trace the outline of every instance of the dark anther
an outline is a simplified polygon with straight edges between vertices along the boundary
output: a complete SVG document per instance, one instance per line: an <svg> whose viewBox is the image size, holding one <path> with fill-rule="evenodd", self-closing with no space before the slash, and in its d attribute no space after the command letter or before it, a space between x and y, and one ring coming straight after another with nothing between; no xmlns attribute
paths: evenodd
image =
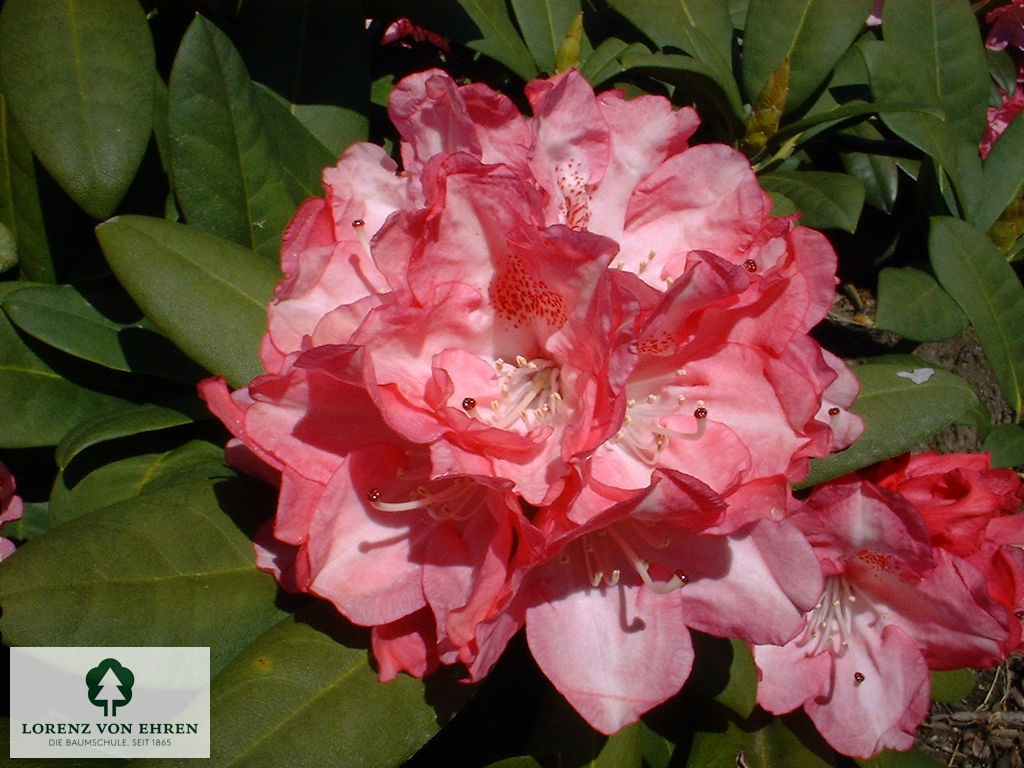
<svg viewBox="0 0 1024 768"><path fill-rule="evenodd" d="M836 416L840 414L841 410L839 407L832 406L834 407L829 408L828 413L831 416Z"/></svg>
<svg viewBox="0 0 1024 768"><path fill-rule="evenodd" d="M854 677L854 682L855 686L858 686L865 681L865 675L860 672L855 672Z"/></svg>
<svg viewBox="0 0 1024 768"><path fill-rule="evenodd" d="M371 488L367 493L367 498L372 502L378 501L381 497L382 493L379 488Z"/></svg>
<svg viewBox="0 0 1024 768"><path fill-rule="evenodd" d="M696 419L703 419L707 417L708 413L706 408L702 407L698 407L698 408L694 410L693 414Z"/></svg>
<svg viewBox="0 0 1024 768"><path fill-rule="evenodd" d="M757 265L755 261L751 259L747 259L743 264L744 269L749 272L752 273L757 271Z"/></svg>
<svg viewBox="0 0 1024 768"><path fill-rule="evenodd" d="M359 228L365 225L364 219L359 218L352 220L352 226L355 228Z"/></svg>
<svg viewBox="0 0 1024 768"><path fill-rule="evenodd" d="M468 411L474 409L476 406L476 402L474 398L470 397L467 397L462 400L462 408Z"/></svg>
<svg viewBox="0 0 1024 768"><path fill-rule="evenodd" d="M687 576L680 570L675 570L674 575L681 583L685 585L688 581Z"/></svg>

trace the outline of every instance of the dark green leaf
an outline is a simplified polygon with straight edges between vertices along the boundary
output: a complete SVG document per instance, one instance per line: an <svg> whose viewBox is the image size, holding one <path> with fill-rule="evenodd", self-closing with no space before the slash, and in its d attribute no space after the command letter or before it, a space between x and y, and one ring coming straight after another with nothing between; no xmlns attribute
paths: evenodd
<svg viewBox="0 0 1024 768"><path fill-rule="evenodd" d="M539 69L550 74L556 73L556 56L574 20L581 11L580 0L510 0L522 35Z"/></svg>
<svg viewBox="0 0 1024 768"><path fill-rule="evenodd" d="M976 397L968 384L957 376L945 370L933 368L923 361L908 356L894 359L883 357L877 361L852 368L861 383L861 393L852 410L864 420L865 432L851 447L823 459L812 459L810 475L798 487L807 487L844 474L909 450L943 427L955 420L975 402ZM918 384L905 376L916 370L929 368L933 371L927 381Z"/></svg>
<svg viewBox="0 0 1024 768"><path fill-rule="evenodd" d="M988 62L990 76L994 82L1005 94L1013 94L1016 88L1016 67L1013 59L1007 50L994 51L986 48L984 52ZM990 103L994 103L992 99L1000 94L990 94Z"/></svg>
<svg viewBox="0 0 1024 768"><path fill-rule="evenodd" d="M332 165L351 144L359 141L365 141L368 137L368 123L365 117L356 112L331 105L292 105L293 112L311 134L328 149L332 156Z"/></svg>
<svg viewBox="0 0 1024 768"><path fill-rule="evenodd" d="M709 766L743 766L747 768L788 768L793 765L802 768L825 768L836 764L830 760L823 759L817 751L808 748L803 738L788 727L786 720L766 717L755 722L738 723L731 719L727 721L723 731L699 731L695 733L687 764L687 768L705 768Z"/></svg>
<svg viewBox="0 0 1024 768"><path fill-rule="evenodd" d="M10 230L15 239L22 277L29 280L48 283L55 282L56 277L45 230L36 179L35 165L31 151L23 135L6 106L6 100L0 92L0 222Z"/></svg>
<svg viewBox="0 0 1024 768"><path fill-rule="evenodd" d="M0 624L6 641L15 645L176 645L211 646L211 669L218 670L255 636L284 615L274 604L276 589L273 578L255 568L250 538L238 526L251 529L256 511L268 512L274 501L266 486L238 477L223 465L220 448L198 443L193 450L203 458L197 464L132 499L75 518L30 541L0 565L0 603L4 609Z"/></svg>
<svg viewBox="0 0 1024 768"><path fill-rule="evenodd" d="M16 520L0 525L0 535L10 538L23 540L32 538L45 532L49 526L49 517L48 502L23 502L23 516Z"/></svg>
<svg viewBox="0 0 1024 768"><path fill-rule="evenodd" d="M876 321L878 327L916 341L940 341L961 333L967 326L967 319L951 296L943 290L931 276L919 270L909 267L905 268L885 268L880 272L878 286L878 307Z"/></svg>
<svg viewBox="0 0 1024 768"><path fill-rule="evenodd" d="M121 502L133 499L153 489L159 489L185 475L200 472L220 450L198 442L192 442L166 452L138 455L104 464L80 479L77 472L72 473L76 479L72 482L69 472L61 471L58 475L50 499L50 525L58 525L85 514Z"/></svg>
<svg viewBox="0 0 1024 768"><path fill-rule="evenodd" d="M19 448L55 445L72 426L88 418L123 408L127 403L122 399L84 387L70 380L53 367L58 361L43 358L24 341L4 315L0 312L0 445L6 448ZM0 302L21 283L0 283Z"/></svg>
<svg viewBox="0 0 1024 768"><path fill-rule="evenodd" d="M898 190L898 181L899 171L896 163L892 158L868 152L845 152L840 156L846 172L859 180L865 189L865 199L868 204L886 213L891 212ZM880 132L869 124L863 123L849 128L847 132L862 139L879 140L883 138Z"/></svg>
<svg viewBox="0 0 1024 768"><path fill-rule="evenodd" d="M891 750L884 751L875 757L870 759L856 758L855 763L862 768L944 768L946 763L938 760L934 757L919 750L915 749L903 752Z"/></svg>
<svg viewBox="0 0 1024 768"><path fill-rule="evenodd" d="M688 53L706 64L724 78L729 77L731 70L729 63L732 55L732 25L726 5L718 0L611 0L610 5L627 19L660 48L674 48Z"/></svg>
<svg viewBox="0 0 1024 768"><path fill-rule="evenodd" d="M486 768L543 768L543 765L535 759L529 756L518 756L504 759L494 763L489 764Z"/></svg>
<svg viewBox="0 0 1024 768"><path fill-rule="evenodd" d="M210 418L209 412L202 403L193 398L170 405L146 403L82 422L68 432L57 447L56 458L59 467L66 468L73 458L88 447L107 441L142 433L159 431L192 423L199 419Z"/></svg>
<svg viewBox="0 0 1024 768"><path fill-rule="evenodd" d="M258 358L258 347L266 325L266 309L275 282L280 276L276 268L247 249L193 227L141 216L121 216L97 227L97 235L110 265L131 296L158 328L195 361L212 372L221 374L234 386L241 386L263 370Z"/></svg>
<svg viewBox="0 0 1024 768"><path fill-rule="evenodd" d="M966 223L952 218L936 217L932 221L929 237L929 249L932 266L941 285L959 304L976 331L1006 399L1019 418L1024 407L1024 287L1001 253L983 234Z"/></svg>
<svg viewBox="0 0 1024 768"><path fill-rule="evenodd" d="M954 703L964 698L973 691L976 680L974 672L971 668L945 671L931 671L931 696L934 701L950 704Z"/></svg>
<svg viewBox="0 0 1024 768"><path fill-rule="evenodd" d="M0 223L0 274L14 268L18 263L18 259L15 239L11 231L4 224Z"/></svg>
<svg viewBox="0 0 1024 768"><path fill-rule="evenodd" d="M580 72L595 87L625 71L619 59L625 56L639 54L649 54L650 52L646 47L638 43L628 44L617 38L612 37L604 40L582 64Z"/></svg>
<svg viewBox="0 0 1024 768"><path fill-rule="evenodd" d="M469 47L499 62L524 80L530 80L539 73L529 50L518 33L507 11L504 0L458 0L459 4L468 15L479 30L480 37L466 42Z"/></svg>
<svg viewBox="0 0 1024 768"><path fill-rule="evenodd" d="M848 0L839 4L829 0L751 0L747 17L743 56L743 83L748 99L756 99L772 74L786 58L790 60L789 94L786 100L786 111L791 112L802 105L824 81L860 31L871 8L871 0Z"/></svg>
<svg viewBox="0 0 1024 768"><path fill-rule="evenodd" d="M276 160L257 100L257 92L239 55L225 35L203 17L197 16L182 40L170 78L168 124L175 191L187 222L245 246L276 262L283 230L302 198L289 183Z"/></svg>
<svg viewBox="0 0 1024 768"><path fill-rule="evenodd" d="M834 228L852 232L856 229L864 199L864 188L856 178L845 174L816 171L776 171L760 176L761 186L767 191L780 193L793 202L802 213L801 224L818 229Z"/></svg>
<svg viewBox="0 0 1024 768"><path fill-rule="evenodd" d="M885 10L883 33L886 41L903 55L909 53L924 65L914 75L927 83L928 92L936 94L952 132L976 149L985 123L988 94L988 67L978 25L968 4L938 0L918 0L914 2L892 2ZM903 75L907 67L905 62L898 73Z"/></svg>
<svg viewBox="0 0 1024 768"><path fill-rule="evenodd" d="M983 165L984 187L981 200L971 222L980 230L988 230L1004 211L1022 191L1024 180L1024 116L1020 112L994 144Z"/></svg>
<svg viewBox="0 0 1024 768"><path fill-rule="evenodd" d="M725 5L718 0L611 0L610 5L639 29L659 47L680 50L690 55L701 66L689 69L708 77L721 91L737 119L742 116L741 98L731 69L732 28Z"/></svg>
<svg viewBox="0 0 1024 768"><path fill-rule="evenodd" d="M363 634L341 620L330 605L318 604L272 627L237 656L213 681L211 695L212 731L218 735L211 743L210 767L253 765L328 765L336 768L373 766L381 768L400 765L438 730L448 712L433 709L438 700L423 681L402 675L390 683L380 684L369 662ZM160 760L160 765L185 765L184 761Z"/></svg>
<svg viewBox="0 0 1024 768"><path fill-rule="evenodd" d="M801 120L786 124L772 138L777 144L784 139L806 133L806 137L801 137L801 141L817 135L830 125L856 117L874 114L910 112L942 118L941 110L931 106L902 102L888 103L851 101L814 114ZM816 131L810 129L820 129Z"/></svg>
<svg viewBox="0 0 1024 768"><path fill-rule="evenodd" d="M1024 427L1017 425L1001 425L994 428L985 439L983 449L991 453L992 466L1010 468L1024 466Z"/></svg>
<svg viewBox="0 0 1024 768"><path fill-rule="evenodd" d="M60 185L85 210L98 219L110 215L131 183L145 150L152 125L154 50L143 10L135 0L7 0L0 15L0 79L10 107L32 149Z"/></svg>
<svg viewBox="0 0 1024 768"><path fill-rule="evenodd" d="M604 746L594 760L588 763L589 768L641 768L643 758L641 723L634 723L609 736Z"/></svg>
<svg viewBox="0 0 1024 768"><path fill-rule="evenodd" d="M271 91L256 84L257 105L262 115L265 129L273 156L280 166L293 198L303 199L324 194L320 175L325 167L335 164L337 159L303 124L294 113L294 105L289 104Z"/></svg>
<svg viewBox="0 0 1024 768"><path fill-rule="evenodd" d="M642 755L645 764L650 768L669 768L673 754L675 750L675 745L641 720L640 722Z"/></svg>

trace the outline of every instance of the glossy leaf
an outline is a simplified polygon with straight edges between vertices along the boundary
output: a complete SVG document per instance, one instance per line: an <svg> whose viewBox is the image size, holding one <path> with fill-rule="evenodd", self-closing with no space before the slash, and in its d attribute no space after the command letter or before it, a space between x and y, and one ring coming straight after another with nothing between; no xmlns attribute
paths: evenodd
<svg viewBox="0 0 1024 768"><path fill-rule="evenodd" d="M980 202L971 222L980 230L988 230L1021 192L1024 181L1024 115L1019 114L994 143L984 163L984 187Z"/></svg>
<svg viewBox="0 0 1024 768"><path fill-rule="evenodd" d="M15 239L21 273L24 278L32 281L50 283L55 282L56 275L45 231L32 153L22 133L6 106L6 100L0 92L0 222L8 228Z"/></svg>
<svg viewBox="0 0 1024 768"><path fill-rule="evenodd" d="M152 126L153 44L142 8L132 0L8 0L0 17L0 80L10 107L34 152L65 191L90 215L100 219L112 213L131 183L147 145Z"/></svg>
<svg viewBox="0 0 1024 768"><path fill-rule="evenodd" d="M338 160L303 124L293 112L294 107L268 89L256 84L256 102L262 116L265 130L273 156L280 166L293 198L304 198L322 195L323 191L321 175L324 168L333 164Z"/></svg>
<svg viewBox="0 0 1024 768"><path fill-rule="evenodd" d="M726 6L717 0L612 0L609 4L640 30L660 48L678 50L687 54L700 64L699 71L711 80L724 94L737 119L742 115L741 98L732 72L731 61L732 31Z"/></svg>
<svg viewBox="0 0 1024 768"><path fill-rule="evenodd" d="M732 26L726 5L718 0L611 0L610 5L641 31L660 48L674 48L685 52L702 61L724 79L720 85L725 86L724 78L730 79L731 66Z"/></svg>
<svg viewBox="0 0 1024 768"><path fill-rule="evenodd" d="M797 765L803 768L825 768L835 764L807 746L803 737L787 727L788 720L765 717L756 721L740 723L731 719L727 720L721 731L699 731L695 733L686 767L691 768L704 768L708 766L742 766L746 768L786 768Z"/></svg>
<svg viewBox="0 0 1024 768"><path fill-rule="evenodd" d="M915 749L903 752L891 750L884 751L873 758L867 759L859 758L854 761L861 768L944 768L946 763L927 753Z"/></svg>
<svg viewBox="0 0 1024 768"><path fill-rule="evenodd" d="M968 325L966 318L953 298L928 274L917 269L908 268L885 268L880 271L878 286L878 306L876 321L878 327L916 341L940 341L961 333Z"/></svg>
<svg viewBox="0 0 1024 768"><path fill-rule="evenodd" d="M699 633L693 633L693 640L698 659L693 672L686 684L685 691L697 698L715 701L725 706L743 718L749 717L756 703L758 673L749 647L739 640L714 637Z"/></svg>
<svg viewBox="0 0 1024 768"><path fill-rule="evenodd" d="M354 111L331 105L293 105L292 110L295 115L315 138L328 149L332 156L332 165L352 143L366 140L368 136L368 126L366 118Z"/></svg>
<svg viewBox="0 0 1024 768"><path fill-rule="evenodd" d="M1024 287L1001 253L983 234L966 223L952 218L936 217L932 221L929 237L929 249L932 266L941 285L958 303L976 331L1006 399L1019 418L1024 407Z"/></svg>
<svg viewBox="0 0 1024 768"><path fill-rule="evenodd" d="M369 662L364 632L344 623L330 605L319 604L273 626L237 656L214 680L211 691L212 730L218 737L212 740L209 766L275 765L329 765L335 768L400 765L438 730L446 715L446 709L433 709L441 693L434 689L430 695L426 683L402 674L390 683L380 684ZM184 765L184 761L160 760L160 765Z"/></svg>
<svg viewBox="0 0 1024 768"><path fill-rule="evenodd" d="M777 171L760 176L761 187L770 192L778 192L793 201L802 214L800 224L820 229L834 228L852 232L856 229L864 199L864 188L858 180L845 174L817 171Z"/></svg>
<svg viewBox="0 0 1024 768"><path fill-rule="evenodd" d="M75 375L68 371L55 369L64 362L50 356L44 358L21 337L4 314L0 312L0 444L7 449L55 445L71 427L86 419L123 408L127 404L124 400L84 386L67 377ZM0 283L0 302L4 299L19 283Z"/></svg>
<svg viewBox="0 0 1024 768"><path fill-rule="evenodd" d="M217 670L268 626L280 620L283 614L274 604L276 588L273 578L255 568L250 539L238 526L252 529L254 514L270 512L274 498L263 485L238 477L222 463L220 449L200 442L193 447L197 463L132 499L77 517L28 542L0 565L0 627L7 642L17 645L210 645L212 669Z"/></svg>
<svg viewBox="0 0 1024 768"><path fill-rule="evenodd" d="M865 188L865 201L870 205L886 213L892 212L898 190L899 172L898 165L892 158L868 152L845 152L840 156L846 173L858 179ZM848 133L861 139L872 140L882 140L883 136L877 129L865 122L847 129Z"/></svg>
<svg viewBox="0 0 1024 768"><path fill-rule="evenodd" d="M1024 427L1017 425L1001 425L996 427L986 436L982 449L991 453L992 467L1021 467L1024 463Z"/></svg>
<svg viewBox="0 0 1024 768"><path fill-rule="evenodd" d="M972 691L976 682L975 673L970 669L957 669L959 670L937 671L931 671L931 698L935 701L950 704L954 703L968 696Z"/></svg>
<svg viewBox="0 0 1024 768"><path fill-rule="evenodd" d="M749 99L757 98L771 75L786 58L790 61L789 93L786 102L786 111L791 112L802 105L825 80L836 64L858 35L871 8L871 0L848 0L839 4L829 0L751 0L747 16L743 55L743 85Z"/></svg>
<svg viewBox="0 0 1024 768"><path fill-rule="evenodd" d="M641 732L641 747L644 763L650 768L669 768L675 749L675 745L641 720L639 724Z"/></svg>
<svg viewBox="0 0 1024 768"><path fill-rule="evenodd" d="M881 357L874 362L851 368L861 382L861 394L851 410L864 420L865 432L851 447L822 459L812 459L810 474L798 487L807 487L844 474L909 450L937 431L955 420L975 402L976 398L969 385L960 377L909 356ZM909 374L920 368L928 368L933 371L927 381L919 384L899 373Z"/></svg>
<svg viewBox="0 0 1024 768"><path fill-rule="evenodd" d="M280 276L276 268L247 249L193 227L141 216L122 216L109 220L97 228L97 235L108 261L124 287L157 327L191 358L212 372L221 374L234 386L241 386L262 371L258 356L258 347L266 325L265 314L274 283Z"/></svg>
<svg viewBox="0 0 1024 768"><path fill-rule="evenodd" d="M600 43L583 63L580 69L581 74L595 87L624 71L619 58L625 54L650 53L648 49L640 44L629 44L617 38L610 37Z"/></svg>
<svg viewBox="0 0 1024 768"><path fill-rule="evenodd" d="M156 403L146 403L82 422L68 432L57 447L56 458L59 467L66 468L75 456L89 447L107 441L148 432L154 432L193 423L198 420L210 417L208 411L202 403L195 399L187 399L173 405L163 405Z"/></svg>
<svg viewBox="0 0 1024 768"><path fill-rule="evenodd" d="M50 499L50 525L58 525L93 511L136 498L152 489L160 488L184 475L201 472L213 455L209 446L198 442L191 442L166 452L145 453L105 463L81 477L81 471L75 466L58 474Z"/></svg>
<svg viewBox="0 0 1024 768"><path fill-rule="evenodd" d="M517 23L524 39L539 69L550 74L556 73L556 57L573 22L581 11L579 0L510 0Z"/></svg>
<svg viewBox="0 0 1024 768"><path fill-rule="evenodd" d="M202 16L197 16L184 36L170 77L168 126L175 191L187 222L240 244L276 263L282 232L303 197L289 183L277 161L260 111L257 92L239 55L226 36Z"/></svg>
<svg viewBox="0 0 1024 768"><path fill-rule="evenodd" d="M459 4L479 30L480 37L466 42L469 47L499 62L524 80L530 80L538 74L537 67L529 50L518 33L507 11L504 0L458 0Z"/></svg>

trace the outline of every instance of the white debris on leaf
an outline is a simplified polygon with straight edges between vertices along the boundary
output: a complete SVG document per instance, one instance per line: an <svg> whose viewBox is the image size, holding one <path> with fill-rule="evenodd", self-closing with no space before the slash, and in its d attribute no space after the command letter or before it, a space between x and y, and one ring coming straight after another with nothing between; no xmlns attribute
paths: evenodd
<svg viewBox="0 0 1024 768"><path fill-rule="evenodd" d="M917 368L912 371L901 371L897 372L897 376L911 380L914 384L923 384L930 380L936 371L931 368Z"/></svg>

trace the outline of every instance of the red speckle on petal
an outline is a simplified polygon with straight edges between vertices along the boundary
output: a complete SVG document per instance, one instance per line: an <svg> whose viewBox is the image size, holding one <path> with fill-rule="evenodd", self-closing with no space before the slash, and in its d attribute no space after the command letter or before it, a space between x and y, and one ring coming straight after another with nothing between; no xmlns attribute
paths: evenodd
<svg viewBox="0 0 1024 768"><path fill-rule="evenodd" d="M514 256L510 256L504 269L496 277L489 288L489 297L497 315L515 327L521 327L531 320L540 319L553 328L558 328L564 325L568 319L564 300L561 295L549 289L543 281L536 279L528 273L521 260Z"/></svg>
<svg viewBox="0 0 1024 768"><path fill-rule="evenodd" d="M666 332L662 331L654 335L649 336L640 341L638 345L638 350L641 354L662 355L666 355L676 350L677 345L676 340Z"/></svg>

